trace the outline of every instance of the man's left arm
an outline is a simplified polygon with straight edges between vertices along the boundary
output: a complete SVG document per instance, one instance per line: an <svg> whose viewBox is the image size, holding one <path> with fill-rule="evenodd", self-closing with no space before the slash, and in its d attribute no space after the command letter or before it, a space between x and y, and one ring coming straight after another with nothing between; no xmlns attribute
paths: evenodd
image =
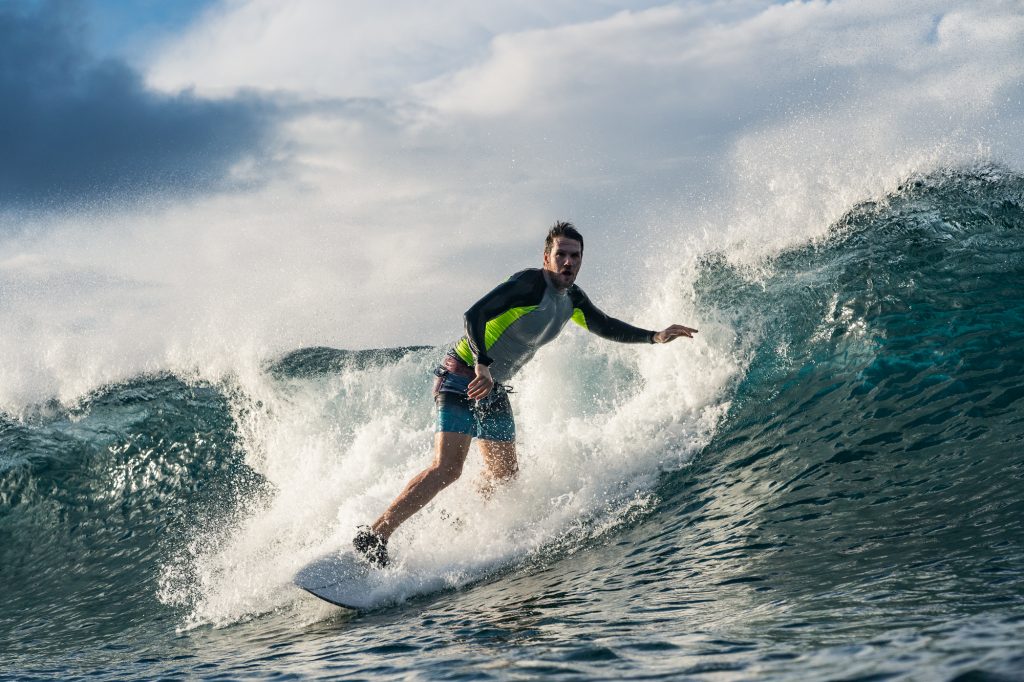
<svg viewBox="0 0 1024 682"><path fill-rule="evenodd" d="M574 311L573 320L589 331L609 340L626 343L667 343L679 337L691 338L699 330L678 324L674 324L661 331L656 331L639 328L609 316L595 306L581 289L574 287L573 296Z"/></svg>

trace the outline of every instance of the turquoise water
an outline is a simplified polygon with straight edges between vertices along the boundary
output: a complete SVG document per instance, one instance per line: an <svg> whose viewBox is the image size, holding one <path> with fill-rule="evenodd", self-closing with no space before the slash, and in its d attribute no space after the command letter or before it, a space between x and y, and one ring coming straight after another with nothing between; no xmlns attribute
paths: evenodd
<svg viewBox="0 0 1024 682"><path fill-rule="evenodd" d="M356 353L322 348L298 349L264 368L258 383L156 374L98 388L75 405L42 404L0 418L0 635L2 679L97 679L318 677L460 679L1020 679L1024 666L1024 297L1024 179L997 167L914 177L885 199L855 207L820 241L787 250L754 270L735 264L726 253L704 253L693 279L694 304L712 324L709 346L741 367L708 405L721 409L721 419L699 421L690 407L659 414L653 427L626 416L654 382L626 355L581 365L570 401L610 435L583 454L563 453L582 483L573 491L553 458L528 433L549 434L524 380L515 404L524 415L523 479L496 508L506 521L492 536L474 535L474 514L490 514L468 491L445 501L470 522L468 532L422 521L451 551L417 563L416 527L394 541L399 561L391 600L361 615L320 604L288 584L289 570L349 533L349 521L373 515L429 440L429 371L441 350L421 347ZM361 454L383 452L373 439L380 432L412 443L408 460ZM361 383L372 379L391 388L369 400ZM334 496L316 481L351 481ZM634 439L661 449L638 457ZM323 440L339 447L336 455L317 454ZM359 496L383 480L373 500Z"/></svg>

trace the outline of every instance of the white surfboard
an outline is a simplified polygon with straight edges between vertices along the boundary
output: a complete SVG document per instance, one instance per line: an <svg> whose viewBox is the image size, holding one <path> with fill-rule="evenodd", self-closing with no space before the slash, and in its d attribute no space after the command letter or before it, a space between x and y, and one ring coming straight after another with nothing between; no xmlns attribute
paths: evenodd
<svg viewBox="0 0 1024 682"><path fill-rule="evenodd" d="M364 561L356 557L353 551L340 551L323 556L298 571L293 580L294 584L319 598L336 605L356 610L361 610L380 605L382 598L381 592L384 585L385 573L381 570L370 566Z"/></svg>

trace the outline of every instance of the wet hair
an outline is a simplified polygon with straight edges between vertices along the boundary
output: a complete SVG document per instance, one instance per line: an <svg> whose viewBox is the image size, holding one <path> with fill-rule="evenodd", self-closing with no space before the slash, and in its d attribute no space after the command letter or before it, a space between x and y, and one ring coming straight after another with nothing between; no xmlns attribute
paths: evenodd
<svg viewBox="0 0 1024 682"><path fill-rule="evenodd" d="M554 244L555 238L565 238L574 240L580 242L581 254L584 246L583 238L571 222L557 221L550 229L545 241L545 254L550 252Z"/></svg>

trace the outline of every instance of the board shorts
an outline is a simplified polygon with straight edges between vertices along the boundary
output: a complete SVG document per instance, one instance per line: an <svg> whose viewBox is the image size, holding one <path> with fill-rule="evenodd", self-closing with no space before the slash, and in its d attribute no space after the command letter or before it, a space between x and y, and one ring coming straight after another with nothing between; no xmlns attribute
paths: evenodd
<svg viewBox="0 0 1024 682"><path fill-rule="evenodd" d="M468 385L476 373L459 359L449 355L435 371L436 378L433 391L436 408L436 432L452 432L465 434L477 438L494 441L511 442L515 440L515 423L508 395L509 387L497 383L487 396L481 400L472 400L467 396Z"/></svg>

